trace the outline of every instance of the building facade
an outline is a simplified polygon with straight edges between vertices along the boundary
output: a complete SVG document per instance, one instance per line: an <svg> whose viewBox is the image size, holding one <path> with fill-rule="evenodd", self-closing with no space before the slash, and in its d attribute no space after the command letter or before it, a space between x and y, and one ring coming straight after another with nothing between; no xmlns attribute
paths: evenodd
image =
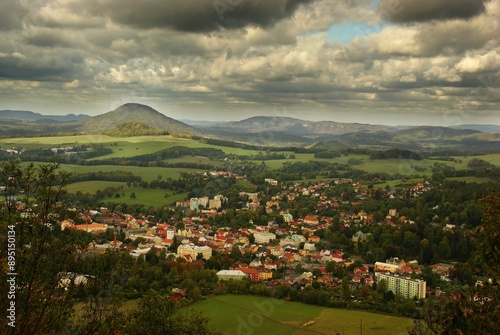
<svg viewBox="0 0 500 335"><path fill-rule="evenodd" d="M256 232L255 234L254 232L255 243L258 244L268 244L270 240L272 240L276 239L276 235L274 233L266 232Z"/></svg>
<svg viewBox="0 0 500 335"><path fill-rule="evenodd" d="M221 270L216 274L219 280L241 280L247 276L246 274L239 270Z"/></svg>
<svg viewBox="0 0 500 335"><path fill-rule="evenodd" d="M426 297L426 282L423 280L415 279L411 279L397 275L382 273L377 272L375 276L378 282L383 279L387 282L387 291L392 291L395 295L400 296L407 299L412 299L416 297L418 299Z"/></svg>
<svg viewBox="0 0 500 335"><path fill-rule="evenodd" d="M186 255L190 255L193 260L197 259L198 254L202 254L203 258L203 259L207 260L211 258L212 254L212 250L210 247L206 246L198 246L191 244L188 244L184 245L179 245L179 246L177 250L177 254L182 257Z"/></svg>
<svg viewBox="0 0 500 335"><path fill-rule="evenodd" d="M199 208L199 199L197 198L192 198L191 197L189 206L190 210L198 210Z"/></svg>

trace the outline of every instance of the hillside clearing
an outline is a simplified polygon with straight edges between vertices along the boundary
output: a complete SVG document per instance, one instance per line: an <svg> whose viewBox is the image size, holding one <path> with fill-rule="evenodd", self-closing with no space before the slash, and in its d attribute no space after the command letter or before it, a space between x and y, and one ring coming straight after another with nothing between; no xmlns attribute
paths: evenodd
<svg viewBox="0 0 500 335"><path fill-rule="evenodd" d="M224 334L271 334L290 335L335 334L335 331L348 335L359 334L361 321L364 334L377 335L407 334L407 328L413 324L412 319L344 309L338 309L328 308L294 302L288 302L270 298L254 296L225 295L210 298L189 307L188 310L195 309L200 311L210 320L209 325ZM302 326L309 321L315 322L305 328Z"/></svg>

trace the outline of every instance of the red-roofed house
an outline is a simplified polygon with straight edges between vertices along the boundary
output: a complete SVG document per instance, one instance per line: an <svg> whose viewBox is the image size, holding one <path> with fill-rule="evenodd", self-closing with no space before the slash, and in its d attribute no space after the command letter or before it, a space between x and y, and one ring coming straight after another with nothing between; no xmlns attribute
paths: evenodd
<svg viewBox="0 0 500 335"><path fill-rule="evenodd" d="M353 271L355 275L362 275L364 276L368 274L368 267L362 266L354 268L354 271Z"/></svg>
<svg viewBox="0 0 500 335"><path fill-rule="evenodd" d="M244 267L237 267L239 268L235 268L235 270L238 270L244 273L254 282L258 282L259 280L259 271L254 268Z"/></svg>
<svg viewBox="0 0 500 335"><path fill-rule="evenodd" d="M320 242L320 237L315 235L311 235L310 237L309 235L308 241L311 242L315 243Z"/></svg>
<svg viewBox="0 0 500 335"><path fill-rule="evenodd" d="M330 256L330 258L331 260L336 262L338 263L343 261L343 257L342 259L343 253L340 251L336 251L335 253Z"/></svg>
<svg viewBox="0 0 500 335"><path fill-rule="evenodd" d="M356 283L360 283L362 278L363 277L359 275L355 275L352 280L352 281Z"/></svg>
<svg viewBox="0 0 500 335"><path fill-rule="evenodd" d="M366 278L365 279L365 284L371 286L373 285L374 281L374 279L370 277Z"/></svg>
<svg viewBox="0 0 500 335"><path fill-rule="evenodd" d="M104 233L107 231L108 225L106 224L101 224L93 222L94 223L88 224L83 224L75 225L75 228L79 230L88 232L93 233Z"/></svg>
<svg viewBox="0 0 500 335"><path fill-rule="evenodd" d="M317 219L315 216L305 216L303 222L303 223L307 224L311 224L316 225L319 223L318 217Z"/></svg>

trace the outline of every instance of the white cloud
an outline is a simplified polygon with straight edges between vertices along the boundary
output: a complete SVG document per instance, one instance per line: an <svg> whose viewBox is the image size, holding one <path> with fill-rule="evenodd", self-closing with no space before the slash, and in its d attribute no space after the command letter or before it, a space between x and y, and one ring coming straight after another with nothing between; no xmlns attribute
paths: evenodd
<svg viewBox="0 0 500 335"><path fill-rule="evenodd" d="M423 73L423 77L427 80L431 81L433 80L453 82L458 82L461 80L461 76L453 69L451 69L444 67L439 67L435 66L428 70Z"/></svg>
<svg viewBox="0 0 500 335"><path fill-rule="evenodd" d="M405 75L401 76L400 81L401 82L407 83L411 83L416 82L417 79L415 75L413 74L407 74L409 75Z"/></svg>
<svg viewBox="0 0 500 335"><path fill-rule="evenodd" d="M500 54L496 50L492 50L485 54L481 55L468 55L463 58L455 67L457 71L471 73L485 71L492 71L500 69Z"/></svg>

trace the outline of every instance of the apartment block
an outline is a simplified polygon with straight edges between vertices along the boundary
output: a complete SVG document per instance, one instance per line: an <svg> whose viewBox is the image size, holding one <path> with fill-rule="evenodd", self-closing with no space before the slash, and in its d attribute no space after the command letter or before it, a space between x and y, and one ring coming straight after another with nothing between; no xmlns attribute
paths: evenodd
<svg viewBox="0 0 500 335"><path fill-rule="evenodd" d="M395 294L407 299L412 299L416 296L418 299L426 297L426 282L423 280L415 279L411 279L401 276L391 274L376 272L375 276L378 282L383 279L385 279L387 283L387 291L391 291Z"/></svg>

